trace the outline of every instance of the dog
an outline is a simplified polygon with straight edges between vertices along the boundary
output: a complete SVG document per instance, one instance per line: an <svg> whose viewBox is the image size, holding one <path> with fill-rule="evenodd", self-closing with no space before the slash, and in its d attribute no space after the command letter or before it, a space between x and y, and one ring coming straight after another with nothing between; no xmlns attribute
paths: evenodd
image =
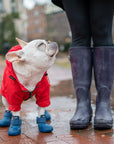
<svg viewBox="0 0 114 144"><path fill-rule="evenodd" d="M2 101L4 105L6 110L5 111L4 117L0 120L0 125L1 127L10 126L8 131L8 135L15 136L21 134L21 127L22 121L20 117L20 115L21 105L23 101L28 99L35 95L36 99L36 103L38 106L38 114L37 121L38 127L40 132L52 132L53 128L52 126L46 123L46 120L50 119L50 114L44 109L50 105L49 90L50 92L50 85L47 74L47 70L54 64L58 51L58 47L57 43L39 39L38 40L34 40L28 43L23 41L23 40L16 38L16 39L19 44L19 45L12 47L6 55L6 66L3 77L1 88Z"/></svg>

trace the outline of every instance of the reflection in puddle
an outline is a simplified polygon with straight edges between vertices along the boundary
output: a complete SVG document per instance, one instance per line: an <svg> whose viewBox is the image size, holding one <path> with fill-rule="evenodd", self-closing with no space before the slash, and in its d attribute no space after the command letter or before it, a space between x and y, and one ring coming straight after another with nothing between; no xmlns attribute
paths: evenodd
<svg viewBox="0 0 114 144"><path fill-rule="evenodd" d="M113 125L112 132L107 133L104 135L110 135L108 136L114 137L114 122Z"/></svg>
<svg viewBox="0 0 114 144"><path fill-rule="evenodd" d="M110 132L112 133L107 133L104 135L110 135L108 136L114 137L114 132Z"/></svg>

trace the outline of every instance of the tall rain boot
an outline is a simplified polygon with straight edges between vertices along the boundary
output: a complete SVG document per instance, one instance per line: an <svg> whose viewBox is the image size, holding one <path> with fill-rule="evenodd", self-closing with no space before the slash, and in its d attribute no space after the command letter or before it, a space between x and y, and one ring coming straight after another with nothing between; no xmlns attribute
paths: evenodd
<svg viewBox="0 0 114 144"><path fill-rule="evenodd" d="M72 72L74 87L76 93L77 101L77 105L76 110L74 115L70 121L70 125L71 129L83 129L88 127L92 116L91 99L90 93L90 89L92 73L92 53L91 48L82 46L84 47L74 47L70 48L70 60L71 64Z"/></svg>
<svg viewBox="0 0 114 144"><path fill-rule="evenodd" d="M113 82L114 76L114 46L104 46L100 47L95 47L94 50L94 69L95 81L97 92L96 104L96 108L94 122L94 128L97 129L108 129L112 128L113 124L113 120L111 112L110 100L110 96L111 94Z"/></svg>

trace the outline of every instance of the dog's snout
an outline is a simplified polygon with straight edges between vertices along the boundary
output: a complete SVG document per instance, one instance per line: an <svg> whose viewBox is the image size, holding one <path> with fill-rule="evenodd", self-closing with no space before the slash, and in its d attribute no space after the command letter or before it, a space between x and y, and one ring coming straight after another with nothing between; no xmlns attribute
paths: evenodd
<svg viewBox="0 0 114 144"><path fill-rule="evenodd" d="M58 46L56 42L51 42L47 45L49 45L50 50L53 50L58 48Z"/></svg>
<svg viewBox="0 0 114 144"><path fill-rule="evenodd" d="M58 53L58 46L56 42L51 42L47 44L47 52L50 57L52 57Z"/></svg>

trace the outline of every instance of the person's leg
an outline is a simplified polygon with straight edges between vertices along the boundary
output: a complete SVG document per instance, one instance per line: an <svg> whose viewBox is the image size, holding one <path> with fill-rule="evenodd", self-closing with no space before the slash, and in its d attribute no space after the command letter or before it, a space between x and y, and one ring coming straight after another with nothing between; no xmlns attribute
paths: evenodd
<svg viewBox="0 0 114 144"><path fill-rule="evenodd" d="M88 127L91 117L92 113L90 96L90 92L91 76L92 67L91 56L91 50L90 46L91 36L89 21L89 13L87 0L70 0L72 1L67 0L63 0L64 9L65 9L70 25L72 34L72 45L69 51L70 53L70 59L72 72L74 85L75 90L77 99L77 106L76 111L73 117L70 121L70 125L71 129L80 129Z"/></svg>
<svg viewBox="0 0 114 144"><path fill-rule="evenodd" d="M101 46L111 46L113 45L112 34L112 28L113 12L113 0L91 0L90 8L90 12L91 16L90 14L91 19L90 17L91 25L91 30L94 46L94 47Z"/></svg>
<svg viewBox="0 0 114 144"><path fill-rule="evenodd" d="M69 22L72 34L72 47L81 46L88 46L86 47L90 46L91 40L90 22L89 11L89 7L88 0L62 0L65 11Z"/></svg>
<svg viewBox="0 0 114 144"><path fill-rule="evenodd" d="M113 83L113 79L114 69L113 71L114 63L114 48L112 38L112 22L113 14L112 4L111 0L107 1L108 0L91 0L91 23L92 33L94 45L93 60L94 58L94 70L96 87L97 91L96 108L94 122L94 128L97 129L105 129L112 128L113 122L110 105L110 96L112 88Z"/></svg>

